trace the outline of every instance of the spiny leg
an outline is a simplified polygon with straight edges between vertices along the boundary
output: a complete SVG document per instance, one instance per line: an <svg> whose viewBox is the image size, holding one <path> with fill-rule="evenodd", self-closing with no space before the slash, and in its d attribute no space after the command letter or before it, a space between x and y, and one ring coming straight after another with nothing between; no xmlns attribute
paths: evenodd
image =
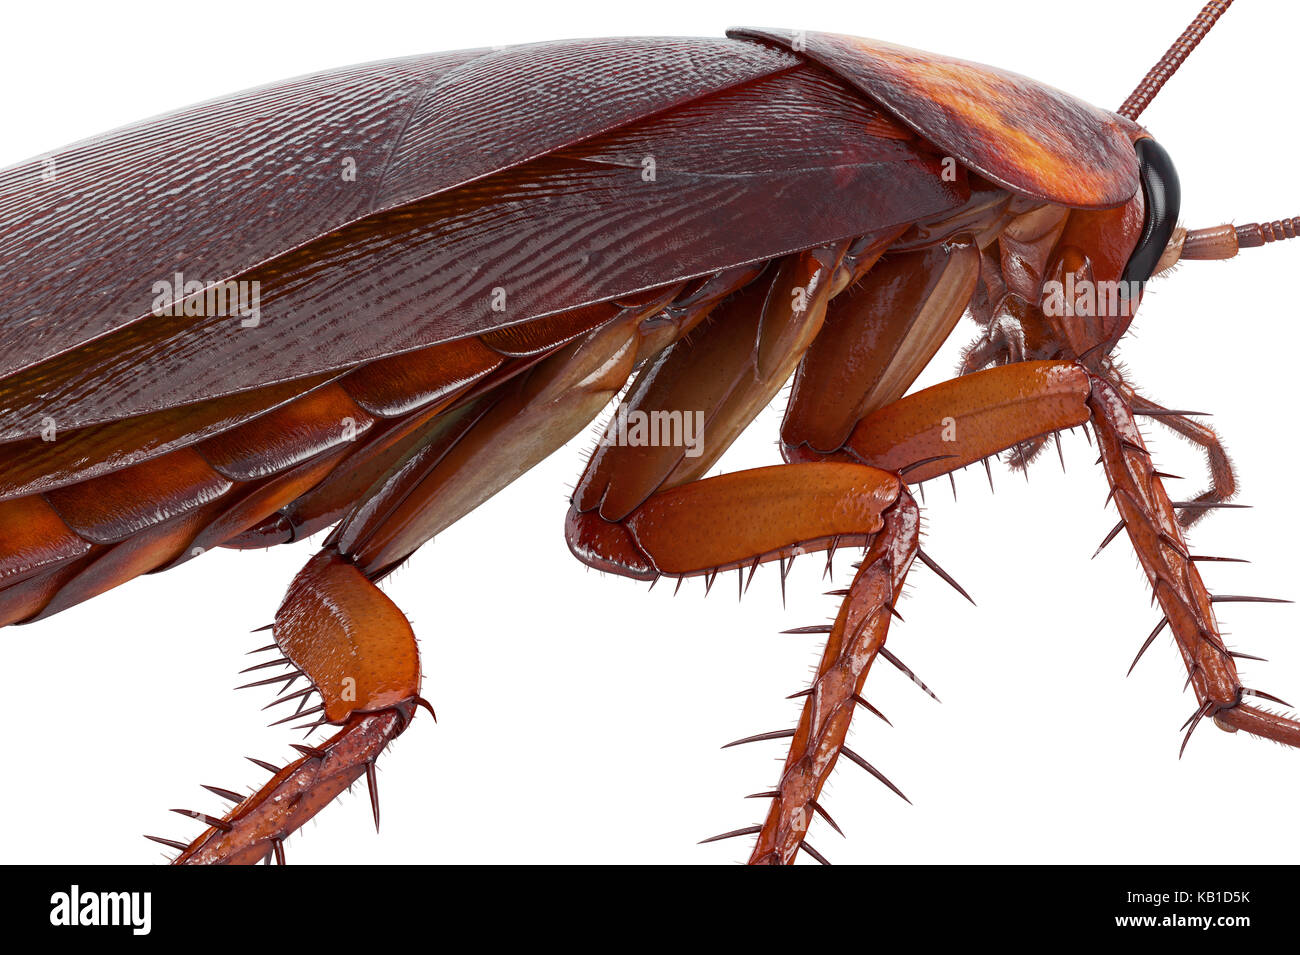
<svg viewBox="0 0 1300 955"><path fill-rule="evenodd" d="M597 511L570 510L566 533L573 553L589 565L635 578L704 576L709 580L725 569L754 570L761 562L787 559L796 554L845 546L869 546L867 557L845 596L821 673L806 704L799 729L776 735L794 737L791 761L773 798L773 807L760 839L761 856L750 861L791 862L803 843L818 794L841 752L875 774L869 764L843 746L851 714L870 663L882 648L893 603L915 552L920 514L896 474L854 463L827 462L781 465L716 476L656 492L620 521L609 521Z"/></svg>
<svg viewBox="0 0 1300 955"><path fill-rule="evenodd" d="M404 615L376 586L338 553L323 552L312 559L292 584L273 625L276 644L294 670L276 677L287 682L300 672L323 700L318 708L296 714L313 725L340 725L338 732L319 745L295 745L301 756L282 768L259 762L274 774L271 780L220 818L184 811L209 827L188 845L159 840L183 848L175 864L252 864L272 856L283 863L285 839L364 774L369 782L377 826L378 809L373 766L380 753L410 722L419 699L420 672L415 637Z"/></svg>
<svg viewBox="0 0 1300 955"><path fill-rule="evenodd" d="M766 469L702 481L697 480L780 388L821 328L827 301L836 292L868 274L894 235L861 238L847 247L812 251L787 258L764 279L723 305L709 328L680 343L639 377L614 421L632 413L666 417L694 408L703 420L708 443L691 456L679 444L605 441L594 455L574 495L568 526L569 545L581 559L599 568L642 579L703 574L710 585L718 572L732 567L750 574L765 560L781 560L783 582L786 559L805 551L865 543L871 537L853 522L843 527L826 525L820 508L841 506L836 493L821 482L838 480L836 469L809 472ZM964 249L955 255L907 256L880 284L898 286L900 273L908 278L911 305L923 325L944 325L961 311L952 303L968 272L974 257ZM864 571L863 580L873 582L861 599L868 604L876 598L875 571ZM788 803L788 818L794 818L806 803ZM838 753L835 732L832 728L825 746ZM801 846L797 834L791 838L791 854ZM808 493L824 495L814 504L806 502ZM897 489L897 479L889 476L886 486Z"/></svg>
<svg viewBox="0 0 1300 955"><path fill-rule="evenodd" d="M849 725L858 704L871 709L861 693L871 665L879 654L900 666L885 646L890 619L906 573L916 556L965 595L947 573L918 549L919 512L904 488L897 503L885 513L882 531L873 538L827 638L828 642L806 700L767 819L759 829L750 864L790 864L801 847L824 863L803 839L814 812L824 814L816 799L841 753L903 795L869 763L844 745ZM981 372L927 389L878 409L851 426L842 448L821 460L854 460L901 472L910 481L940 475L1044 434L1086 421L1087 376L1073 364L1041 362L1015 365ZM813 453L803 441L794 446L803 457Z"/></svg>
<svg viewBox="0 0 1300 955"><path fill-rule="evenodd" d="M887 619L916 545L915 506L891 474L889 486L901 489L891 502L889 533L877 543L886 520L868 536L860 529L833 526L834 507L842 506L834 492L812 505L806 496L819 481L834 480L837 468L866 459L846 449L841 455L817 454L826 434L832 452L855 433L864 400L872 409L887 403L905 388L960 313L979 259L972 247L902 256L879 275L873 270L813 346L826 354L818 361L811 352L801 366L783 434L798 433L802 422L815 424L823 440L801 442L801 454L820 462L812 468L764 469L693 482L722 452L738 430L771 397L806 338L803 328L817 327L798 315L780 313L775 322L739 295L703 336L679 344L632 387L626 406L634 412L704 407L710 439L701 457L687 459L680 448L601 446L575 491L566 534L574 554L596 568L651 581L662 575L704 575L709 583L723 569L746 569L809 550L872 542L874 551L848 591L823 667L824 681L813 688L800 728L786 734L794 738L790 767L773 800L754 861L794 861L818 795L843 746L856 695L872 658L883 648ZM962 466L1025 439L1086 420L1084 375L1072 365L1018 367L992 382L988 375L972 376L962 390L975 396L991 390L1002 400L986 414L964 414L965 403L941 397L923 408L914 399L906 405L913 417L897 412L892 432L889 420L874 418L876 440L890 447L870 447L892 472L936 455ZM925 340L911 349L902 340L873 349L847 390L866 389L866 400L846 395L836 343L871 338L878 313L909 316L905 324ZM790 299L773 293L763 297L764 311ZM952 440L950 411L962 416ZM773 288L794 284L778 275ZM1034 404L1042 422L1024 412ZM856 753L848 757L875 773ZM771 333L788 328L796 333L777 336Z"/></svg>
<svg viewBox="0 0 1300 955"><path fill-rule="evenodd" d="M404 731L421 700L418 655L413 632L401 612L374 583L434 535L579 432L625 383L636 356L639 314L633 311L622 321L603 326L545 360L525 376L438 419L419 443L367 493L293 583L273 623L275 645L284 657L251 669L259 672L282 663L296 668L248 685L282 684L280 701L300 700L298 716L312 721L308 727L339 726L337 734L317 746L297 746L302 757L282 768L260 763L275 775L264 787L220 819L186 811L209 827L190 845L161 840L182 849L179 863L253 863L270 856L283 859L283 840L364 773L370 786L377 825L373 765L387 743ZM323 701L317 708L301 710L308 693L287 691L300 674Z"/></svg>
<svg viewBox="0 0 1300 955"><path fill-rule="evenodd" d="M1040 434L1073 426L1086 420L1087 376L1073 364L1042 362L979 373L886 406L843 430L850 436L842 450L812 462L731 474L665 488L648 495L624 492L625 486L646 487L636 470L639 460L611 448L593 460L575 494L566 529L572 551L591 566L640 579L668 576L713 575L730 567L752 571L762 562L839 545L866 544L870 549L845 597L798 729L780 735L792 737L792 748L752 862L791 862L801 847L821 789L841 752L873 773L869 763L844 749L845 735L871 661L882 650L894 601L916 549L918 510L896 475L898 471L943 473ZM877 501L879 521L845 521L845 514L862 508L879 489L889 489L888 497ZM870 476L877 489L853 485L853 474Z"/></svg>
<svg viewBox="0 0 1300 955"><path fill-rule="evenodd" d="M375 757L408 723L416 705L419 680L414 638L401 614L374 585L423 544L580 432L624 385L635 364L680 338L727 297L759 305L753 317L765 325L762 354L755 353L753 338L737 352L755 355L763 387L777 388L808 339L815 333L833 284L871 252L871 243L859 241L788 257L757 282L758 266L732 270L700 283L668 302L658 293L628 302L618 315L555 351L526 373L437 417L360 499L291 588L275 624L276 648L296 670L249 685L283 684L279 703L299 699L299 711L311 690L321 694L323 705L296 715L318 718L313 726L342 725L340 732L318 747L299 747L304 756L282 769L263 763L276 776L223 819L186 811L210 826L191 846L160 840L183 850L180 862L249 862L265 856L283 857L282 839L364 772L373 790ZM752 403L742 389L724 389L717 397L723 412L719 422L743 418ZM309 691L287 692L299 674L309 679ZM375 678L357 689L358 672Z"/></svg>
<svg viewBox="0 0 1300 955"><path fill-rule="evenodd" d="M1213 611L1215 601L1264 599L1211 596L1205 588L1159 474L1152 465L1130 410L1115 385L1068 362L1028 362L978 373L923 390L861 420L839 456L894 469L925 458L927 451L948 452L908 471L908 482L924 481L1031 438L1036 427L1039 435L1088 422L1105 436L1099 443L1111 490L1123 519L1112 535L1126 529L1166 616L1143 648L1167 625L1174 633L1200 704L1190 727L1209 715L1224 729L1235 728L1300 747L1300 722L1241 703L1245 695L1272 696L1242 686L1236 674L1234 653L1224 646ZM935 439L943 435L940 416L957 440L947 443Z"/></svg>
<svg viewBox="0 0 1300 955"><path fill-rule="evenodd" d="M1093 420L1105 428L1105 402L1096 397L1104 385L1070 362L1028 362L982 372L928 389L876 410L848 428L849 438L831 454L820 454L798 439L786 445L787 455L813 461L857 461L892 470L906 469L909 482L925 480L978 461L1007 448ZM833 763L825 754L843 752L841 728L827 715L848 716L842 706L815 708L811 699L796 731L760 735L756 738L791 737L795 742L787 766L795 770L771 796L775 800L766 823L724 835L759 835L754 861L790 861L800 847L815 855L802 837L812 812L819 812L815 796ZM909 536L899 533L872 539L876 558L865 561L840 615L820 672L844 679L839 667L845 651L883 652L884 618L879 612L885 574L892 586L904 561L882 561L885 548L902 542L906 554ZM636 526L639 508L622 520L575 508L569 518L570 545L576 554L596 567L652 580L665 569L657 564ZM1296 722L1240 703L1240 697L1221 694L1211 705L1220 724L1291 743L1300 739ZM1166 498L1168 537L1180 539ZM867 597L873 576L877 583L875 603ZM645 521L646 530L662 529L659 519ZM831 728L829 736L814 736L817 725ZM751 560L750 567L778 552L769 551ZM745 561L732 553L729 566L743 566ZM865 676L865 665L843 672ZM1145 478L1159 482L1148 462ZM683 493L710 482L674 489ZM1208 652L1231 659L1221 647ZM1203 705L1193 720L1210 712ZM720 530L721 521L706 524ZM1240 688L1234 677L1227 686ZM661 502L656 494L646 504Z"/></svg>
<svg viewBox="0 0 1300 955"><path fill-rule="evenodd" d="M1269 694L1242 686L1236 670L1234 653L1224 645L1213 609L1216 598L1208 593L1185 541L1173 506L1153 465L1130 409L1114 384L1093 375L1093 387L1088 401L1106 472L1120 517L1165 616L1147 643L1167 624L1178 646L1199 704L1188 724L1183 748L1202 718L1212 717L1220 727L1230 731L1238 729L1294 746L1300 746L1300 723L1289 717L1268 712L1241 702L1249 694L1280 702Z"/></svg>
<svg viewBox="0 0 1300 955"><path fill-rule="evenodd" d="M771 795L772 802L750 857L749 864L791 864L801 848L823 861L805 842L814 812L829 818L816 800L841 754L863 768L903 797L900 791L864 759L846 746L847 733L857 705L868 705L861 694L872 663L884 649L890 621L907 572L918 552L919 510L909 494L903 489L897 501L883 513L883 528L872 539L833 625L815 678L808 692L779 782Z"/></svg>

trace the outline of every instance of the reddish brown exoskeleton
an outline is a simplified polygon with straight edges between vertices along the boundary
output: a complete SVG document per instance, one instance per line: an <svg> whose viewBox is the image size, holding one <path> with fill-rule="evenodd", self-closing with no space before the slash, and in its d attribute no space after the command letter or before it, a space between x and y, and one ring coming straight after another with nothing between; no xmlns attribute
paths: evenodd
<svg viewBox="0 0 1300 955"><path fill-rule="evenodd" d="M1151 275L1180 259L1217 258L1295 232L1295 221L1187 232L1177 228L1178 188L1171 160L1134 119L1227 3L1212 3L1118 114L998 70L876 42L819 34L735 31L730 39L588 41L415 57L296 80L134 126L3 173L4 430L0 437L0 618L29 622L215 546L254 547L289 541L342 522L292 585L274 622L274 658L254 669L249 683L279 686L283 703L332 732L248 798L223 790L237 805L180 850L179 862L249 862L282 855L282 840L363 773L373 785L375 759L422 703L413 631L375 584L428 540L581 430L631 380L616 420L658 420L685 433L686 414L703 416L708 442L603 443L574 493L567 530L574 554L595 567L643 579L743 572L808 551L865 548L796 728L755 738L791 738L790 753L751 861L790 862L802 847L822 786L841 755L875 773L843 740L876 656L902 666L884 644L901 582L920 551L913 485L1007 450L1024 461L1061 429L1092 424L1117 506L1186 662L1201 718L1296 745L1297 724L1249 704L1180 528L1233 493L1231 469L1204 427L1137 396L1109 360ZM1215 486L1193 501L1170 502L1132 420L1148 413L1208 445ZM703 475L792 374L795 385L781 434L787 465L704 479ZM984 326L958 380L902 397L966 310ZM362 186L316 164L346 141ZM199 126L206 137L178 157L174 132ZM49 320L48 302L81 303Z"/></svg>

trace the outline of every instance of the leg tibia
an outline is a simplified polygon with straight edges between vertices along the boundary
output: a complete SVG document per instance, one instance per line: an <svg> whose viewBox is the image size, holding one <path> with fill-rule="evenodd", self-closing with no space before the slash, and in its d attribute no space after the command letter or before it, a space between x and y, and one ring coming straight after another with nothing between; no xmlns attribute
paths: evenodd
<svg viewBox="0 0 1300 955"><path fill-rule="evenodd" d="M271 855L283 859L283 840L364 775L392 739L401 734L414 712L415 702L411 702L377 713L355 713L333 737L315 747L302 747L303 756L278 770L267 784L234 808L222 820L216 820L175 859L173 864L256 864Z"/></svg>
<svg viewBox="0 0 1300 955"><path fill-rule="evenodd" d="M1154 415L1156 420L1201 448L1205 453L1211 480L1211 487L1193 498L1196 503L1209 504L1227 501L1235 496L1237 489L1236 477L1232 463L1222 443L1214 429L1187 415L1172 411L1145 397L1122 381L1117 384L1120 393L1138 413ZM1182 527L1189 527L1209 513L1209 508L1189 508L1177 516Z"/></svg>
<svg viewBox="0 0 1300 955"><path fill-rule="evenodd" d="M791 864L799 851L816 807L816 800L844 748L847 731L872 662L885 643L892 609L918 547L919 512L913 499L905 492L884 514L882 530L872 540L835 621L801 716L768 814L749 860L751 864Z"/></svg>
<svg viewBox="0 0 1300 955"><path fill-rule="evenodd" d="M1210 597L1182 539L1173 507L1151 462L1141 436L1124 401L1107 381L1096 379L1090 402L1103 463L1121 519L1177 642L1201 703L1212 700L1216 709L1236 703L1240 686L1233 661L1223 646Z"/></svg>
<svg viewBox="0 0 1300 955"><path fill-rule="evenodd" d="M569 510L568 535L572 552L590 565L639 579L712 573L731 568L755 567L759 562L809 550L834 548L840 544L868 546L867 554L844 599L792 744L789 757L751 863L790 863L801 847L820 791L844 748L845 736L869 666L885 642L889 618L907 570L917 552L920 513L896 474L856 463L822 462L777 466L718 476L657 492L621 521L608 521L596 510Z"/></svg>
<svg viewBox="0 0 1300 955"><path fill-rule="evenodd" d="M1153 467L1128 405L1110 382L1094 377L1090 405L1103 462L1122 521L1176 641L1200 705L1188 723L1188 738L1201 719L1209 717L1227 731L1241 730L1294 746L1300 746L1300 721L1242 704L1243 695L1253 692L1242 686L1233 657L1222 639L1209 594L1188 551L1174 507Z"/></svg>

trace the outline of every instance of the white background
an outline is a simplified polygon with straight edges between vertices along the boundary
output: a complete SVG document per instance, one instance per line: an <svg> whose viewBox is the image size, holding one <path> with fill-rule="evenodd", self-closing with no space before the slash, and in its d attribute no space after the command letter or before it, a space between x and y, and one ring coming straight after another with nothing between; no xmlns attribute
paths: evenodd
<svg viewBox="0 0 1300 955"><path fill-rule="evenodd" d="M772 786L784 752L780 741L719 752L727 740L793 725L798 705L782 698L805 685L820 639L776 634L833 615L816 556L796 565L783 611L774 570L762 570L742 605L729 578L705 601L701 582L655 589L588 571L568 555L561 533L568 489L581 469L585 435L437 539L384 585L420 634L425 686L442 722L422 716L379 764L385 831L376 837L363 791L343 798L287 844L290 862L593 862L730 863L746 857L749 840L696 847L698 838L760 820L765 807L740 797ZM882 663L866 690L896 726L860 716L850 742L913 798L909 807L855 767L841 765L822 798L850 839L817 822L810 840L835 862L1284 862L1296 860L1299 754L1203 725L1180 762L1178 728L1195 706L1170 638L1162 635L1127 682L1123 672L1158 616L1123 536L1093 562L1088 557L1115 520L1095 454L1078 434L1066 440L1067 475L1050 454L1025 479L999 468L992 496L980 468L958 477L959 502L937 484L929 487L927 547L978 599L975 610L918 564L890 644L944 699L939 706ZM630 34L718 35L731 24L799 27L870 36L1001 65L1114 109L1195 13L1197 0L1150 4L1097 0L1084 10L1037 2L834 3L813 7L767 2L392 4L215 4L9 5L0 70L5 108L0 165L147 116L286 76L401 54L567 37ZM188 838L199 830L168 807L220 808L199 782L240 789L266 778L242 756L285 759L292 734L264 728L267 693L231 691L292 575L314 549L305 543L270 552L216 552L164 575L139 580L50 620L0 633L8 759L0 800L0 850L5 861L157 863L162 857L141 832ZM1246 510L1217 513L1192 535L1194 550L1254 560L1205 568L1212 591L1296 597L1295 371L1300 242L1249 252L1231 263L1189 263L1150 290L1123 354L1136 381L1168 405L1210 411L1239 467ZM1292 4L1255 1L1237 4L1142 118L1180 169L1187 226L1274 219L1300 212L1292 67L1298 19ZM1222 606L1230 644L1272 661L1243 665L1246 683L1300 700L1296 607ZM771 407L722 461L727 470L775 462L779 406ZM1174 493L1200 491L1204 465L1186 445L1154 426L1147 429L1160 466L1188 477ZM966 320L921 383L945 378L975 327Z"/></svg>

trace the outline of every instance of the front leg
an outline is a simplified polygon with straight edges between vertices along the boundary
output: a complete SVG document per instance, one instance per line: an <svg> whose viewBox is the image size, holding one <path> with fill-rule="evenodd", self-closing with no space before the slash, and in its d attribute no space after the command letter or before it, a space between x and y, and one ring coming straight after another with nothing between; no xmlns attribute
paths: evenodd
<svg viewBox="0 0 1300 955"><path fill-rule="evenodd" d="M1300 746L1300 723L1290 718L1258 709L1241 702L1248 694L1276 700L1273 696L1243 686L1237 673L1234 654L1224 645L1213 609L1215 598L1208 593L1188 548L1174 508L1153 465L1129 407L1113 384L1094 375L1089 405L1104 464L1121 519L1165 616L1142 650L1166 624L1177 642L1198 700L1198 708L1188 722L1183 748L1202 718L1212 717L1219 727L1232 732L1238 729L1293 746Z"/></svg>
<svg viewBox="0 0 1300 955"><path fill-rule="evenodd" d="M1214 429L1196 420L1186 413L1168 409L1140 394L1123 380L1116 382L1117 389L1129 406L1139 414L1154 416L1156 420L1203 450L1209 470L1211 484L1209 488L1196 496L1190 503L1201 506L1188 507L1178 515L1178 521L1185 528L1191 527L1209 513L1209 506L1231 500L1237 492L1236 477L1231 459Z"/></svg>
<svg viewBox="0 0 1300 955"><path fill-rule="evenodd" d="M1198 711L1188 725L1193 729L1200 719L1211 715L1222 729L1241 730L1300 747L1300 722L1241 703L1245 695L1277 699L1243 686L1236 672L1234 655L1224 645L1212 607L1217 599L1208 593L1189 551L1175 510L1149 457L1131 411L1116 385L1069 362L1027 362L969 375L919 392L865 417L854 429L837 456L890 468L946 453L908 472L908 481L924 481L1040 435L1088 421L1101 436L1102 461L1126 530L1166 616L1157 633L1167 624L1172 630L1198 696ZM807 459L811 451L804 444L786 445L787 457ZM938 441L946 421L955 440Z"/></svg>

